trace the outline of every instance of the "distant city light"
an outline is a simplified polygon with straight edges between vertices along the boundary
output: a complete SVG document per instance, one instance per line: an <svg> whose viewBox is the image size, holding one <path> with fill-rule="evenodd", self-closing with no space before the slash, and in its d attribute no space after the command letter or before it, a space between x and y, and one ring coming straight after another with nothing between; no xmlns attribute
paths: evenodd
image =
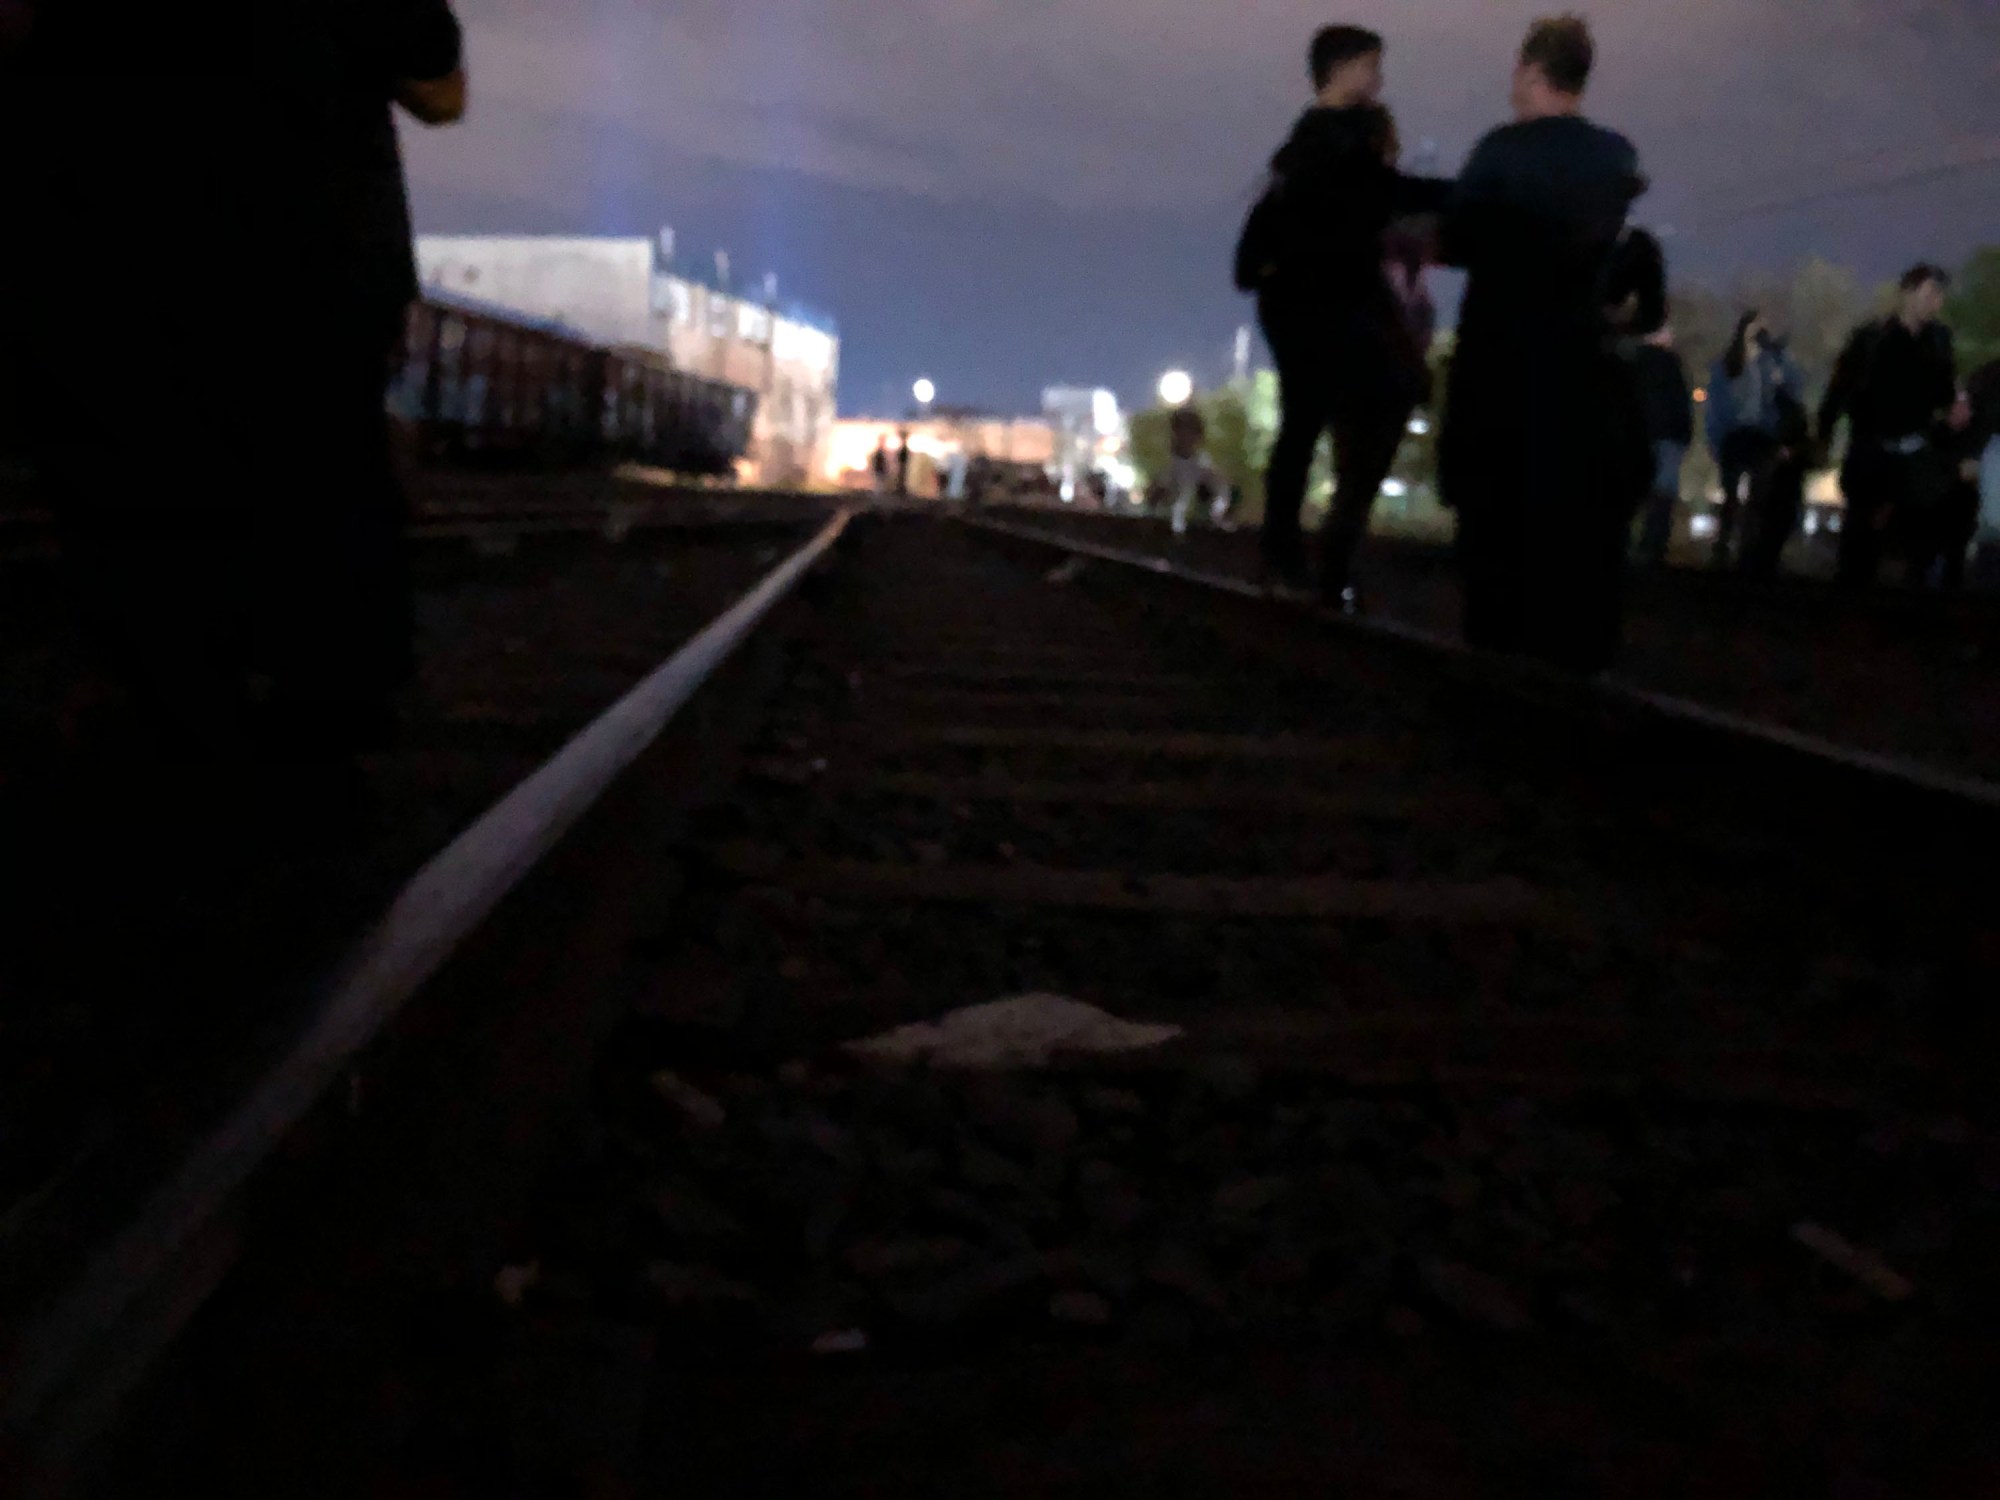
<svg viewBox="0 0 2000 1500"><path fill-rule="evenodd" d="M1158 395L1163 404L1172 407L1182 406L1190 400L1194 392L1193 378L1185 371L1175 370L1168 372L1161 377L1158 387Z"/></svg>
<svg viewBox="0 0 2000 1500"><path fill-rule="evenodd" d="M1411 418L1408 424L1408 432L1412 435L1421 437L1427 435L1432 428L1427 418L1420 414Z"/></svg>
<svg viewBox="0 0 2000 1500"><path fill-rule="evenodd" d="M1698 404L1705 404L1708 399L1708 391L1704 388L1698 388L1693 393L1693 400Z"/></svg>
<svg viewBox="0 0 2000 1500"><path fill-rule="evenodd" d="M1112 438L1120 436L1124 430L1124 422L1119 410L1116 396L1111 391L1099 389L1092 392L1093 427L1098 438Z"/></svg>
<svg viewBox="0 0 2000 1500"><path fill-rule="evenodd" d="M1381 493L1386 497L1393 499L1399 499L1405 497L1408 493L1408 484L1400 478L1390 478L1383 482Z"/></svg>
<svg viewBox="0 0 2000 1500"><path fill-rule="evenodd" d="M1692 518L1689 524L1690 535L1697 539L1706 539L1715 536L1719 528L1717 516L1710 514L1699 514Z"/></svg>
<svg viewBox="0 0 2000 1500"><path fill-rule="evenodd" d="M926 407L936 400L937 389L933 381L928 378L919 378L913 386L913 394L917 403Z"/></svg>

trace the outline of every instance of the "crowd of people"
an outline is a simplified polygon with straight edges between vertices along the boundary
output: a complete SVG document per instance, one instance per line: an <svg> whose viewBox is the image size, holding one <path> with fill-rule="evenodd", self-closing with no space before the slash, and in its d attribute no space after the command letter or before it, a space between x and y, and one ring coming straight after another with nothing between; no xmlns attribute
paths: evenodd
<svg viewBox="0 0 2000 1500"><path fill-rule="evenodd" d="M3 237L9 297L0 342L24 374L17 400L107 697L138 701L165 754L188 750L207 765L344 763L382 737L411 662L410 600L382 385L416 282L393 111L439 126L465 109L460 30L447 0L374 0L276 7L222 0L189 13L122 0L90 10L49 0L0 0L0 115L20 139L65 118L65 151L25 158L17 204L38 233ZM1455 181L1406 172L1385 88L1383 37L1358 26L1327 26L1310 43L1311 103L1275 154L1236 251L1236 285L1253 295L1281 384L1282 416L1266 479L1263 554L1272 583L1355 608L1353 560L1413 413L1431 399L1429 263L1467 271L1440 450L1440 494L1457 515L1468 639L1592 670L1615 654L1627 553L1657 563L1667 552L1694 428L1690 383L1673 346L1660 245L1627 221L1647 185L1633 144L1583 116L1596 48L1585 21L1563 16L1534 24L1512 66L1512 120L1484 137ZM1937 267L1907 274L1896 313L1855 331L1814 419L1801 373L1769 319L1748 309L1705 384L1707 437L1723 480L1715 562L1768 575L1799 522L1806 474L1846 429L1840 577L1860 585L1895 556L1919 579L1956 582L2000 427L2000 382L1991 366L1959 387ZM104 402L104 360L130 340L131 307L103 289L129 283L132 226L145 226L148 347L169 353L142 401ZM1191 410L1175 415L1167 489L1177 530L1204 500L1225 511L1231 499ZM1336 490L1312 578L1301 516L1311 462L1325 434L1334 436ZM875 488L907 493L912 460L907 434L872 455ZM991 478L969 467L950 487L978 497Z"/></svg>
<svg viewBox="0 0 2000 1500"><path fill-rule="evenodd" d="M1951 278L1941 267L1921 263L1901 276L1894 310L1853 330L1840 355L1816 415L1809 410L1806 377L1761 309L1746 309L1701 390L1707 440L1719 475L1722 499L1711 556L1713 566L1773 578L1803 516L1808 478L1845 439L1840 484L1844 501L1836 577L1850 586L1872 583L1891 559L1900 561L1910 584L1955 587L1963 583L1982 514L1981 485L2000 482L2000 363L1974 370L1960 386L1950 330L1939 320ZM1686 373L1664 329L1635 360L1659 468L1638 550L1640 560L1657 565L1664 557L1693 423ZM1993 496L1994 522L2000 525L2000 495Z"/></svg>
<svg viewBox="0 0 2000 1500"><path fill-rule="evenodd" d="M1345 24L1322 29L1309 49L1313 100L1278 153L1237 245L1235 284L1252 296L1277 369L1283 415L1267 472L1262 555L1271 587L1358 609L1353 561L1413 410L1430 396L1422 263L1447 264L1468 273L1440 446L1440 498L1456 513L1466 636L1472 644L1595 671L1616 656L1627 558L1662 563L1674 536L1698 403L1669 326L1662 246L1629 218L1647 183L1632 143L1582 114L1596 49L1586 21L1566 15L1534 23L1513 65L1510 122L1483 139L1455 182L1402 171L1395 120L1383 104L1385 42L1378 33ZM1959 581L1981 505L1980 486L1999 483L2000 426L1991 367L1958 386L1949 332L1940 321L1949 276L1925 264L1903 277L1896 312L1855 330L1814 420L1802 371L1767 318L1749 308L1699 394L1724 497L1712 552L1716 565L1771 577L1802 518L1808 476L1846 427L1839 579L1854 586L1875 580L1887 558L1901 558L1914 581ZM1323 434L1334 436L1335 486L1312 577L1300 523L1308 471Z"/></svg>

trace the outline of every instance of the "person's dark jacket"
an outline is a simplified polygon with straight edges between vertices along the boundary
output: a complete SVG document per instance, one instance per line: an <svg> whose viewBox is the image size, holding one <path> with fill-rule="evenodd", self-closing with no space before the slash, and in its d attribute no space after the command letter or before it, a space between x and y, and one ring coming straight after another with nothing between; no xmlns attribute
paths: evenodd
<svg viewBox="0 0 2000 1500"><path fill-rule="evenodd" d="M1636 150L1623 136L1581 118L1557 117L1507 125L1492 132L1474 149L1443 218L1443 260L1469 273L1450 378L1449 413L1440 452L1443 493L1448 504L1499 491L1548 495L1551 504L1584 503L1601 489L1598 478L1614 465L1622 498L1638 500L1651 484L1652 467L1629 374L1609 346L1612 336L1640 337L1656 329L1664 315L1663 256L1653 236L1625 230L1629 208L1646 187ZM1565 436L1551 439L1552 416Z"/></svg>
<svg viewBox="0 0 2000 1500"><path fill-rule="evenodd" d="M1850 449L1929 435L1956 398L1956 370L1952 334L1940 323L1913 332L1899 319L1894 317L1857 328L1841 354L1819 413L1820 442L1829 445L1843 416L1852 425Z"/></svg>
<svg viewBox="0 0 2000 1500"><path fill-rule="evenodd" d="M1386 111L1373 105L1338 109L1316 107L1306 111L1273 159L1270 183L1247 221L1237 252L1235 274L1238 289L1295 302L1360 303L1372 308L1387 308L1393 300L1384 275L1385 235L1393 220L1440 210L1451 190L1447 182L1406 176L1387 161L1392 128Z"/></svg>
<svg viewBox="0 0 2000 1500"><path fill-rule="evenodd" d="M1683 361L1673 350L1653 344L1640 344L1631 356L1648 441L1691 446L1694 434L1692 393Z"/></svg>

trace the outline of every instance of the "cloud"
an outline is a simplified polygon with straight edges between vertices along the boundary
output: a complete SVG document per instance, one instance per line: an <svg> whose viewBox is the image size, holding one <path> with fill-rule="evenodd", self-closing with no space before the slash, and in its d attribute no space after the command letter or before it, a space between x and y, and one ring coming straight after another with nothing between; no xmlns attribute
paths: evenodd
<svg viewBox="0 0 2000 1500"><path fill-rule="evenodd" d="M803 171L835 182L948 198L978 196L1124 211L1214 202L1244 190L1303 94L1303 48L1313 13L1281 0L906 0L892 7L859 0L580 0L557 6L513 0L463 0L475 85L475 127L420 142L411 150L417 183L507 194L566 194L602 170L606 141L619 168L666 171L688 160ZM2000 126L1991 98L1993 48L1967 45L1982 25L1976 0L1826 0L1812 8L1751 0L1627 1L1598 15L1603 61L1594 107L1638 138L1662 184L1691 195L1756 193L1767 183L1869 151L1917 150L1929 135L1962 137ZM1512 46L1546 0L1404 0L1375 19L1391 39L1392 94L1411 140L1432 136L1454 157L1499 115Z"/></svg>

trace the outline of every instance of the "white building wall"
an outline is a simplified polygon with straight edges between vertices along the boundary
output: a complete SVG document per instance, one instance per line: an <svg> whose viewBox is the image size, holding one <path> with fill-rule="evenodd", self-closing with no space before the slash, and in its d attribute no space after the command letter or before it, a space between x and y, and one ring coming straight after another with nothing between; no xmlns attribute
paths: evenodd
<svg viewBox="0 0 2000 1500"><path fill-rule="evenodd" d="M610 347L625 345L664 349L663 320L652 310L653 245L648 239L424 235L417 239L419 275L424 286L566 325L589 340Z"/></svg>

